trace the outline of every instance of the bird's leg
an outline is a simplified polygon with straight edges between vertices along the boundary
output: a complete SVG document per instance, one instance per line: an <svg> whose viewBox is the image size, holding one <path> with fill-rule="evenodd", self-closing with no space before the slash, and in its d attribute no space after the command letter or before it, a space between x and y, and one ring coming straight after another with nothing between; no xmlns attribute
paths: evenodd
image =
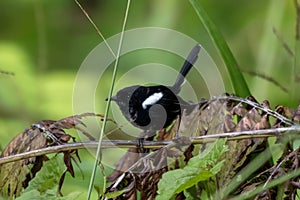
<svg viewBox="0 0 300 200"><path fill-rule="evenodd" d="M137 140L137 149L139 153L145 153L146 150L144 148L144 138L138 137Z"/></svg>
<svg viewBox="0 0 300 200"><path fill-rule="evenodd" d="M144 141L153 141L155 135L155 131L150 131L146 130L148 131L143 131L137 138L137 148L139 153L144 153L148 152L148 150L144 148Z"/></svg>

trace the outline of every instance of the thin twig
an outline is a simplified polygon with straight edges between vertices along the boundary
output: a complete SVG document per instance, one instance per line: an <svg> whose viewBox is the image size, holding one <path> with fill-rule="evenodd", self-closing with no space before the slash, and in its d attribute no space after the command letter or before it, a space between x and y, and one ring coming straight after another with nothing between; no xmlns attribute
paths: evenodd
<svg viewBox="0 0 300 200"><path fill-rule="evenodd" d="M256 130L239 132L235 132L216 134L206 135L202 136L194 137L190 139L192 144L198 144L211 143L218 139L223 138L227 138L227 140L237 140L253 138L261 138L281 136L286 132L294 131L296 132L300 132L300 126L293 126L291 127L272 129ZM77 142L54 146L44 148L30 151L18 154L0 158L0 165L6 163L13 162L37 156L71 150L80 149L93 149L97 148L98 141L92 141L88 142ZM135 148L137 145L137 141L133 140L102 140L102 148ZM144 141L143 146L146 149L155 149L163 147L177 142L178 140L172 140L168 141Z"/></svg>
<svg viewBox="0 0 300 200"><path fill-rule="evenodd" d="M272 28L273 32L282 46L287 52L290 56L294 57L295 55L293 51L292 50L284 40L280 34L279 34L278 30L274 27Z"/></svg>
<svg viewBox="0 0 300 200"><path fill-rule="evenodd" d="M12 72L6 71L0 69L0 74L8 75L12 76L16 75Z"/></svg>
<svg viewBox="0 0 300 200"><path fill-rule="evenodd" d="M262 105L252 101L238 97L234 96L222 96L211 99L211 101L218 100L232 100L245 103L261 110L265 112L271 116L278 119L282 122L289 126L291 126L295 125L295 123L287 118L281 115L275 111L272 110L267 108Z"/></svg>
<svg viewBox="0 0 300 200"><path fill-rule="evenodd" d="M299 40L300 36L300 6L298 2L298 0L294 0L294 4L296 9L296 22L295 31L296 35L295 36L296 40Z"/></svg>
<svg viewBox="0 0 300 200"><path fill-rule="evenodd" d="M253 71L242 69L241 70L242 72L250 75L259 77L268 81L272 83L283 91L283 92L288 93L288 89L282 85L277 81L271 77L264 74Z"/></svg>
<svg viewBox="0 0 300 200"><path fill-rule="evenodd" d="M109 50L114 57L115 59L116 57L116 56L109 44L107 42L105 38L101 32L98 28L97 26L90 17L89 15L77 0L75 0L76 4L78 5L81 10L85 15L89 21L93 26L96 31L102 39Z"/></svg>

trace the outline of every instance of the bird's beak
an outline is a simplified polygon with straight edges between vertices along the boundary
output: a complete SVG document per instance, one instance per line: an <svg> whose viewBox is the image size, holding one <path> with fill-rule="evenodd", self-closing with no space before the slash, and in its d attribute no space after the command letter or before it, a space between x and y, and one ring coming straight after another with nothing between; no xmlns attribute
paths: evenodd
<svg viewBox="0 0 300 200"><path fill-rule="evenodd" d="M117 97L116 96L112 96L110 99L111 101L116 101L117 99ZM109 99L109 98L106 98L105 101L108 101Z"/></svg>

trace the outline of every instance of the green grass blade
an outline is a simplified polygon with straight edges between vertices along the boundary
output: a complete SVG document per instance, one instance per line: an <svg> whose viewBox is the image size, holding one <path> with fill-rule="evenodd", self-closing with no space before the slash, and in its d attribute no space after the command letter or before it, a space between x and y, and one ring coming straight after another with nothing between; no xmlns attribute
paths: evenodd
<svg viewBox="0 0 300 200"><path fill-rule="evenodd" d="M87 199L90 200L93 187L94 184L97 167L101 161L101 153L102 141L103 139L106 126L107 118L110 107L110 105L111 101L109 100L106 105L104 116L103 124L102 125L101 130L98 141L98 145L95 158L93 169L90 180L89 188L88 189L88 194ZM127 4L121 32L120 37L118 48L115 61L114 63L114 67L109 92L108 99L112 99L111 98L113 91L116 78L119 60L121 50L123 42L124 34L128 16L131 0L127 0Z"/></svg>
<svg viewBox="0 0 300 200"><path fill-rule="evenodd" d="M223 36L216 26L210 19L207 14L204 10L200 3L200 0L189 0L196 12L208 33L221 55L223 59L230 76L234 90L236 94L237 95L241 97L245 97L250 95L250 91L242 74L239 69L238 63L237 62L232 53Z"/></svg>

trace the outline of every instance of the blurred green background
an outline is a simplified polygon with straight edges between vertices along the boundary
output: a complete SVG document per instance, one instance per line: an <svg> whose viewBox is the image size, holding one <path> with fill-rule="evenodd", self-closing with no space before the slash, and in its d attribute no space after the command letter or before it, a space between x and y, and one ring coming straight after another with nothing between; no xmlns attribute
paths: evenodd
<svg viewBox="0 0 300 200"><path fill-rule="evenodd" d="M32 123L44 119L59 119L72 115L72 92L76 74L82 62L90 51L102 41L97 33L74 1L53 0L49 1L35 0L1 0L0 5L0 70L14 72L15 76L0 74L0 140L3 148L16 135L21 132ZM239 1L229 0L225 1L203 0L202 2L208 14L223 34L238 62L243 71L250 71L271 77L287 89L287 93L271 82L254 75L244 74L252 95L260 102L267 98L271 103L272 108L279 104L296 107L299 99L298 89L295 80L296 74L300 70L296 59L287 52L282 43L286 43L296 54L297 44L295 40L296 8L293 0L281 1L261 1L257 0L249 1L243 0ZM153 26L168 28L179 31L197 40L207 50L214 60L222 74L228 92L233 93L230 81L223 63L212 42L189 2L181 0L132 0L126 29ZM103 0L81 1L82 5L100 29L103 35L107 38L121 31L127 1ZM83 164L80 165L85 175L83 180L77 168L77 181L67 175L67 184L62 190L66 194L74 190L87 191L88 184L92 162L92 157L81 151ZM126 66L119 70L120 74L125 73L133 64L135 59L146 59L150 56L157 62L165 62L170 66L181 66L182 60L166 55L160 56L161 52L149 51L149 55L139 58L137 53L120 60L120 65ZM105 73L107 82L99 92L105 97L108 91L111 73ZM207 93L196 77L189 75L192 85L197 85L204 90L203 97L209 98ZM99 102L97 113L104 113L105 102ZM85 200L85 193L80 196Z"/></svg>

